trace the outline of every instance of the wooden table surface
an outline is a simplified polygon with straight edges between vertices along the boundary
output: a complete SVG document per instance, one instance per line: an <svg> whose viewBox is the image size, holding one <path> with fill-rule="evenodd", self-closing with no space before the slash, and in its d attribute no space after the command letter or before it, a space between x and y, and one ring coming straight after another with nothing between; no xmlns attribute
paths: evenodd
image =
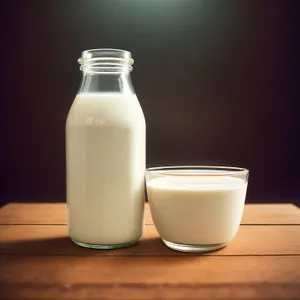
<svg viewBox="0 0 300 300"><path fill-rule="evenodd" d="M75 246L67 236L66 217L66 204L17 204L11 203L0 209L0 299L104 299L216 299L300 299L300 209L291 204L247 204L239 231L233 241L226 247L218 251L199 255L182 253L170 250L161 242L153 223L147 204L145 210L145 218L146 224L143 237L136 245L128 248L112 250L93 250Z"/></svg>

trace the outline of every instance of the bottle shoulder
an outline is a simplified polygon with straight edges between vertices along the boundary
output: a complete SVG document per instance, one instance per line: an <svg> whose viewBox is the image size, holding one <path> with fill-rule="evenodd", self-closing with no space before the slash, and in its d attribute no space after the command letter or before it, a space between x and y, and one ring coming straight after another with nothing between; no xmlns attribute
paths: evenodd
<svg viewBox="0 0 300 300"><path fill-rule="evenodd" d="M144 116L140 105L136 95L132 94L127 95L119 93L86 93L84 94L80 94L76 96L72 105L69 111L66 124L69 126L105 126L109 125L122 126L130 126L133 124L137 124L142 126L145 122Z"/></svg>

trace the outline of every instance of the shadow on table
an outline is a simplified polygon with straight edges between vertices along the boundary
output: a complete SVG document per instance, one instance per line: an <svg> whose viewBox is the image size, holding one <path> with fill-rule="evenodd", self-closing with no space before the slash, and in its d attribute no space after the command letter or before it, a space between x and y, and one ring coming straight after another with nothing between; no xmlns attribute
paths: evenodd
<svg viewBox="0 0 300 300"><path fill-rule="evenodd" d="M0 254L16 254L39 255L66 255L70 256L74 255L81 256L193 256L196 254L189 254L176 251L167 248L159 237L148 238L142 239L132 246L125 248L106 250L100 250L84 248L76 245L71 241L69 237L54 237L56 238L32 239L2 242L0 246Z"/></svg>

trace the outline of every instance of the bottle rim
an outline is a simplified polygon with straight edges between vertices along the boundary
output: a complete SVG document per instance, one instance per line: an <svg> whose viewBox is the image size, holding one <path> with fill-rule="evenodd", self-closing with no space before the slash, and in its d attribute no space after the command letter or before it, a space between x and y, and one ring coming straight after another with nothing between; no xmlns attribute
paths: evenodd
<svg viewBox="0 0 300 300"><path fill-rule="evenodd" d="M86 50L81 53L81 57L77 60L80 65L80 70L89 73L112 73L110 72L117 73L129 71L128 72L132 71L132 66L134 62L130 52L126 50L109 48L101 48L95 49Z"/></svg>

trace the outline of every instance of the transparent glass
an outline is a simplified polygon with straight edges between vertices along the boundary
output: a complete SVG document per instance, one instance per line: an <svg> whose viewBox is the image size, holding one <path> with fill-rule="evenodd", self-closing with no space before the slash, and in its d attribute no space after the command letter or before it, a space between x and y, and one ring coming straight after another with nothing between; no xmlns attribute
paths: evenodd
<svg viewBox="0 0 300 300"><path fill-rule="evenodd" d="M132 70L133 60L130 52L124 50L114 49L95 49L84 51L78 61L81 64L80 69L83 73L81 83L79 89L78 94L82 93L109 92L115 92L127 94L135 94L131 80L130 73Z"/></svg>
<svg viewBox="0 0 300 300"><path fill-rule="evenodd" d="M68 222L68 233L73 242L80 246L97 249L111 249L127 247L133 244L142 236L143 228L144 199L145 189L145 152L146 126L143 112L131 82L130 75L132 68L133 60L130 52L116 49L96 49L83 52L79 60L82 79L78 92L69 111L66 123L66 163Z"/></svg>
<svg viewBox="0 0 300 300"><path fill-rule="evenodd" d="M243 168L216 166L172 166L166 167L149 168L146 172L146 179L147 195L153 220L157 230L165 244L171 249L186 252L205 252L217 250L224 247L235 235L239 227L243 212L247 188L249 171Z"/></svg>

